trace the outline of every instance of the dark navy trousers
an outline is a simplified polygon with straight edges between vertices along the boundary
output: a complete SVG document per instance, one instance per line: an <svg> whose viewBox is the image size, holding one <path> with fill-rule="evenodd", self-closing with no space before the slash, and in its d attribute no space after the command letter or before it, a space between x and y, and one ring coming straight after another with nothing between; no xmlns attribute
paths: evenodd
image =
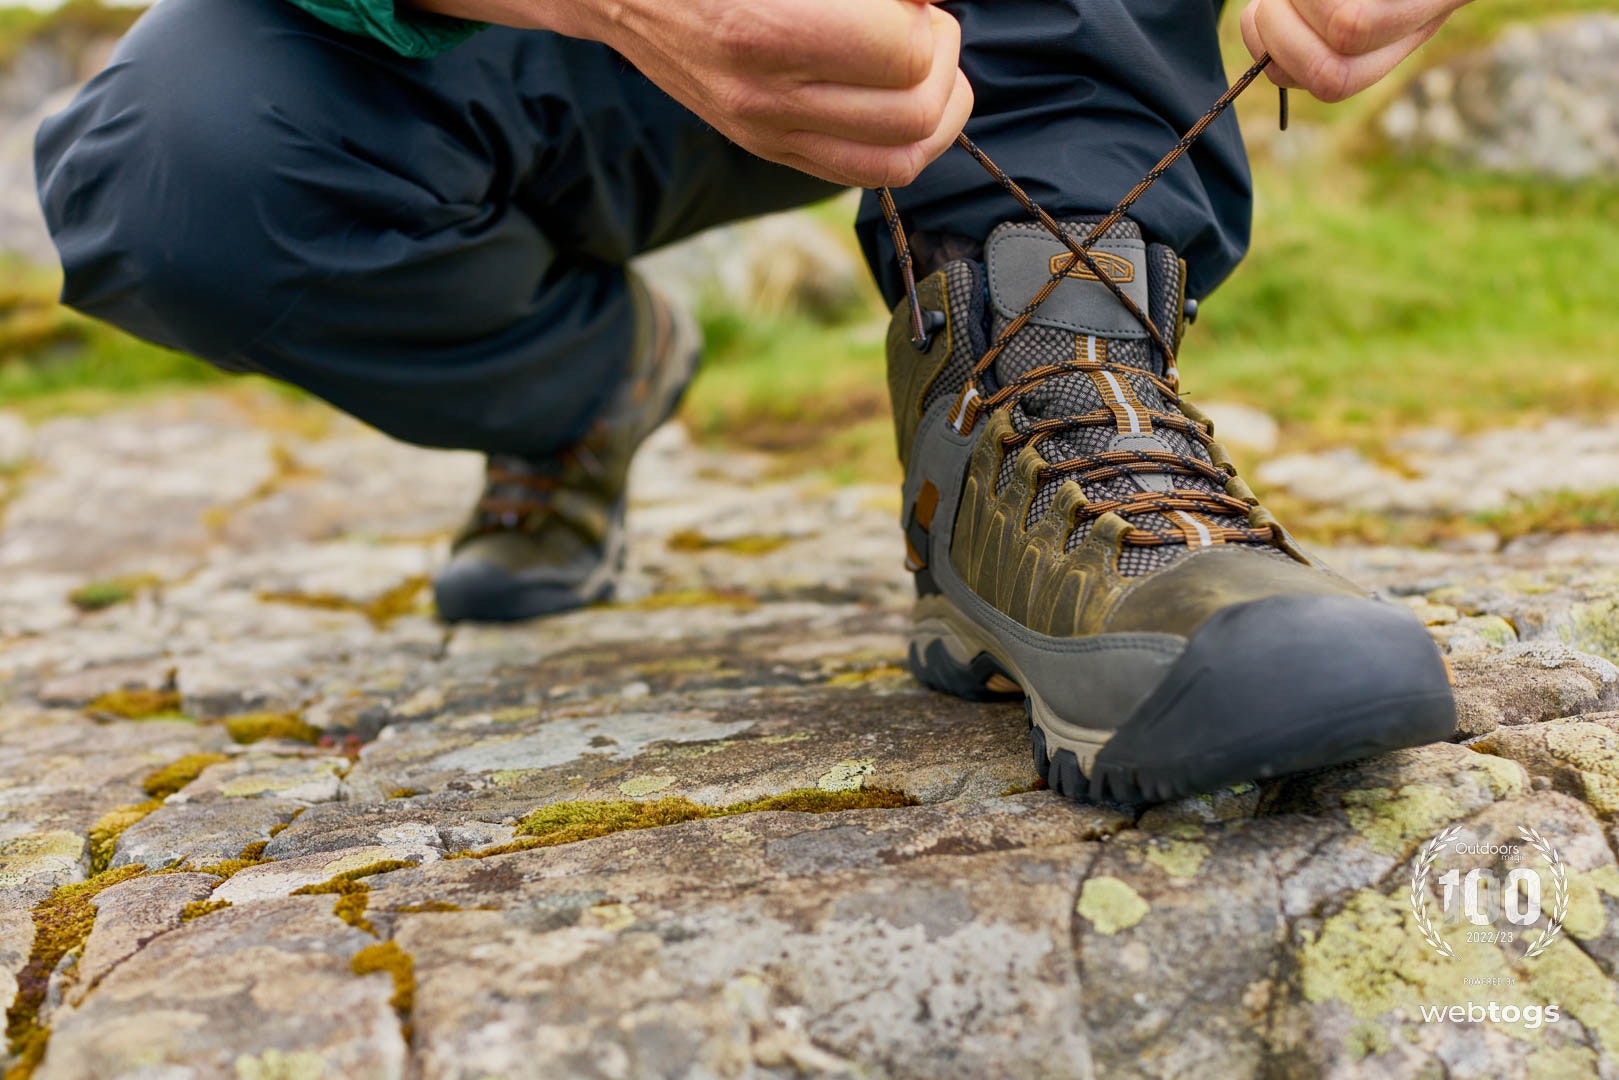
<svg viewBox="0 0 1619 1080"><path fill-rule="evenodd" d="M537 456L579 437L613 393L633 336L624 265L632 256L728 221L812 202L835 192L831 185L756 158L731 144L603 46L540 32L492 29L432 60L404 60L373 42L335 32L282 0L162 0L133 27L108 67L38 133L36 153L41 200L65 269L64 302L142 337L201 357L227 370L260 372L300 386L396 437L427 445ZM1221 0L959 0L944 4L964 26L963 64L978 101L968 133L1059 218L1109 209L1226 87L1215 30ZM1194 296L1204 294L1233 269L1246 247L1252 196L1236 119L1228 115L1132 211L1148 235L1182 251ZM978 238L1023 212L962 152L954 149L897 196L908 227ZM898 286L889 244L870 196L857 226L877 279L892 300Z"/></svg>

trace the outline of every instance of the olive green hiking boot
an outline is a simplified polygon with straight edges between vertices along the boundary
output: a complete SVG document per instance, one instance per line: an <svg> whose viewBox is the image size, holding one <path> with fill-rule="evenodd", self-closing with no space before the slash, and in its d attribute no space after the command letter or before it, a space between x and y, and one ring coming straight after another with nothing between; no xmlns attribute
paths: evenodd
<svg viewBox="0 0 1619 1080"><path fill-rule="evenodd" d="M490 455L484 492L454 543L451 558L435 582L435 597L441 617L448 621L513 621L557 613L609 599L625 559L625 487L631 459L638 445L672 413L693 373L700 348L700 333L690 317L658 296L632 274L631 289L636 309L637 345L623 386L583 440L543 460Z"/></svg>
<svg viewBox="0 0 1619 1080"><path fill-rule="evenodd" d="M1106 274L1160 327L1183 329L1185 266L1169 247L1144 242L1136 225L1125 218L1090 250L1097 269L1073 268L987 367L979 362L1042 287L1071 264L1067 247L1038 225L1003 225L989 237L982 260L953 261L919 285L928 340L914 345L912 313L901 304L889 334L889 373L904 480L902 523L919 596L909 654L911 669L926 686L970 698L1025 697L1036 766L1052 788L1070 796L1134 801L1167 799L1449 738L1454 733L1454 704L1443 660L1421 623L1404 608L1378 601L1302 552L1238 476L1206 417L1176 394L1176 380L1140 325L1095 274ZM1089 226L1064 226L1079 241Z"/></svg>

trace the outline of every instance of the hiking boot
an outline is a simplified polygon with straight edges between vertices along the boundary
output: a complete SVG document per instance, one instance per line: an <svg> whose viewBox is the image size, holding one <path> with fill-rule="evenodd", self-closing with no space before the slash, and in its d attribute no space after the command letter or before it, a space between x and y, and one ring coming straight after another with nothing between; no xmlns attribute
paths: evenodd
<svg viewBox="0 0 1619 1080"><path fill-rule="evenodd" d="M688 314L665 301L632 275L631 290L636 312L637 340L629 371L619 392L582 440L546 458L527 459L505 455L490 455L483 494L453 545L451 558L434 583L439 614L446 620L513 621L557 613L610 599L625 558L625 487L631 459L638 445L672 414L693 374L700 347L700 333Z"/></svg>
<svg viewBox="0 0 1619 1080"><path fill-rule="evenodd" d="M1303 552L1236 474L1207 417L1176 394L1177 378L1144 330L1091 269L1071 268L1029 322L976 378L972 370L1040 288L1071 263L1067 247L1038 225L1008 224L991 234L981 258L952 261L919 285L928 340L913 345L913 318L905 303L896 311L888 343L890 385L904 480L902 523L918 593L908 658L915 676L928 687L969 698L1025 697L1036 767L1052 788L1068 796L1134 801L1168 799L1449 738L1455 730L1454 704L1443 660L1422 624L1405 609L1374 599ZM1097 267L1178 343L1183 326L1185 266L1168 246L1145 243L1135 223L1123 218L1090 251ZM1090 226L1063 226L1078 241Z"/></svg>

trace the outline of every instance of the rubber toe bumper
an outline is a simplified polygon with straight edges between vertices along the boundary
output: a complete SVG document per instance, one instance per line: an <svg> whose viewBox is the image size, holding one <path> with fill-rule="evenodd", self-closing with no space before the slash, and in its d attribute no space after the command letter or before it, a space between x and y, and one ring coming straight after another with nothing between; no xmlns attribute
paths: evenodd
<svg viewBox="0 0 1619 1080"><path fill-rule="evenodd" d="M441 572L435 583L435 598L440 617L448 622L467 621L507 622L525 620L569 611L610 599L614 582L610 579L581 587L550 581L525 580L492 564L474 560L454 561Z"/></svg>
<svg viewBox="0 0 1619 1080"><path fill-rule="evenodd" d="M1364 758L1381 752L1451 739L1456 723L1454 699L1441 655L1422 624L1401 607L1355 597L1283 596L1238 605L1216 614L1191 637L1184 653L1097 755L1088 785L1091 797L1161 800Z"/></svg>

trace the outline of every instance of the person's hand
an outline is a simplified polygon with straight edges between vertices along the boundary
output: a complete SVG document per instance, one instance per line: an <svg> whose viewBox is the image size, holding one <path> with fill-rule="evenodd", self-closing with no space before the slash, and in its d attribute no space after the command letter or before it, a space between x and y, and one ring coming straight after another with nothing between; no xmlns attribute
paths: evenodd
<svg viewBox="0 0 1619 1080"><path fill-rule="evenodd" d="M1305 89L1324 102L1339 102L1378 82L1434 34L1450 14L1470 0L1249 0L1240 20L1246 46L1255 58L1268 51L1274 60L1266 72L1279 86Z"/></svg>
<svg viewBox="0 0 1619 1080"><path fill-rule="evenodd" d="M959 68L960 28L954 18L923 0L627 0L601 38L670 94L739 145L760 156L838 183L866 187L907 185L954 141L972 111L973 93Z"/></svg>
<svg viewBox="0 0 1619 1080"><path fill-rule="evenodd" d="M865 187L906 185L951 145L972 112L973 92L959 68L960 26L932 0L407 0L422 10L516 27L544 29L608 44L665 91L740 146L763 157L840 184Z"/></svg>

